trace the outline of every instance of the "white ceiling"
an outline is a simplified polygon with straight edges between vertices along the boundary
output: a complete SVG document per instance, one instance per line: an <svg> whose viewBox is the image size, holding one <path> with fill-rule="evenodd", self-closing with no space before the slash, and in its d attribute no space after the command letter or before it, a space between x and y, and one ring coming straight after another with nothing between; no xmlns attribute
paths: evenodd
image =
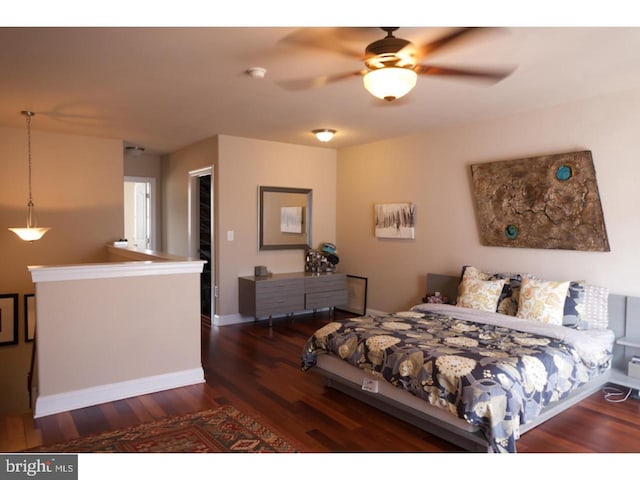
<svg viewBox="0 0 640 480"><path fill-rule="evenodd" d="M337 148L425 131L437 126L480 121L488 118L503 117L610 92L640 87L640 28L624 27L524 27L493 29L438 51L421 63L470 68L515 67L511 76L494 85L440 77L420 76L416 88L404 99L391 103L375 99L363 89L361 78L354 77L316 89L293 91L282 88L277 82L362 69L360 59L317 48L303 48L282 40L299 29L262 27L58 28L0 28L0 126L25 127L20 110L34 110L33 129L121 139L128 143L144 146L150 152L167 153L216 134L223 134L308 145L320 145L309 131L323 126L339 130L329 147ZM448 28L400 28L395 35L421 44L446 33ZM340 44L361 53L369 42L385 36L381 29L363 29L354 40ZM249 67L267 68L265 79L253 79L244 73Z"/></svg>

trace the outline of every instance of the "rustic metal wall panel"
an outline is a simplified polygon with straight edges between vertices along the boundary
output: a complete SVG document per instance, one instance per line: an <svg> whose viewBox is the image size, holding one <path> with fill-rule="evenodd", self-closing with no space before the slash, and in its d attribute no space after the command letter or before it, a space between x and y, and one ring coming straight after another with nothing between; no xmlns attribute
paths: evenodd
<svg viewBox="0 0 640 480"><path fill-rule="evenodd" d="M509 247L603 251L610 251L598 189L591 151L580 151L567 153L505 161L500 161L470 165L481 241L483 245Z"/></svg>

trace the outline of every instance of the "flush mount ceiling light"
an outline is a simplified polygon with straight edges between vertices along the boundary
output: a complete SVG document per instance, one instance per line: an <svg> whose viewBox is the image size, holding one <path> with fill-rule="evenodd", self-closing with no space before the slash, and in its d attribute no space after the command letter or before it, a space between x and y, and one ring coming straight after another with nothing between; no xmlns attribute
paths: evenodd
<svg viewBox="0 0 640 480"><path fill-rule="evenodd" d="M145 150L145 148L141 146L131 145L129 145L125 147L125 151L135 156L138 156L143 154Z"/></svg>
<svg viewBox="0 0 640 480"><path fill-rule="evenodd" d="M337 131L333 129L329 129L323 128L325 129L318 129L312 130L312 132L320 142L329 142L334 136L336 132Z"/></svg>
<svg viewBox="0 0 640 480"><path fill-rule="evenodd" d="M266 69L261 67L253 67L246 70L246 74L253 78L258 79L262 79L265 77L266 73Z"/></svg>
<svg viewBox="0 0 640 480"><path fill-rule="evenodd" d="M51 228L45 227L37 227L33 211L34 207L32 196L31 175L32 169L31 146L31 119L36 113L29 111L22 111L21 114L26 116L27 126L28 152L28 187L29 193L27 223L26 227L20 227L8 228L22 239L22 240L32 242L40 239Z"/></svg>

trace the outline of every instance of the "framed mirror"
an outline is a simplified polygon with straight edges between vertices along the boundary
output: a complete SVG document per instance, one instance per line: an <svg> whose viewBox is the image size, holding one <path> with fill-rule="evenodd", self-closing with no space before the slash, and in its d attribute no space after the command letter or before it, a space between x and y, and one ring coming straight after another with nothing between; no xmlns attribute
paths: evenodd
<svg viewBox="0 0 640 480"><path fill-rule="evenodd" d="M312 189L259 186L259 250L304 249L311 248Z"/></svg>

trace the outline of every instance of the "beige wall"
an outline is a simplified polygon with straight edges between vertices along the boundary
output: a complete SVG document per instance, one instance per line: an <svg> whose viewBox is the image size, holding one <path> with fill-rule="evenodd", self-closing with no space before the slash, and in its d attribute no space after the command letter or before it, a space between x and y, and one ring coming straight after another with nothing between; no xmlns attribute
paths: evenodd
<svg viewBox="0 0 640 480"><path fill-rule="evenodd" d="M37 115L32 126L33 194L38 223L52 228L41 241L28 244L18 239L7 227L25 225L28 194L28 167L26 137L26 129L0 128L0 271L0 293L19 293L19 345L0 347L0 392L16 392L11 395L0 395L0 411L24 411L28 409L26 382L32 343L24 343L23 294L35 292L27 269L27 265L93 262L104 259L104 243L122 236L123 222L122 142L117 140L57 134L37 130Z"/></svg>
<svg viewBox="0 0 640 480"><path fill-rule="evenodd" d="M338 169L338 239L344 271L369 277L369 307L389 311L407 308L418 301L425 294L425 272L459 274L462 264L473 264L488 270L527 271L549 279L584 279L588 282L608 287L614 293L640 295L640 285L636 273L640 267L640 216L636 208L640 202L637 127L640 123L640 89L538 111L516 117L431 131L423 134L344 149L339 152ZM469 166L474 163L527 157L584 149L592 151L611 251L607 253L486 247L480 245L471 189ZM416 240L383 240L374 238L373 203L412 201L416 204Z"/></svg>
<svg viewBox="0 0 640 480"><path fill-rule="evenodd" d="M162 176L162 157L159 155L146 153L140 154L125 153L124 154L124 175L127 176L152 177L160 180Z"/></svg>
<svg viewBox="0 0 640 480"><path fill-rule="evenodd" d="M164 158L163 171L163 228L164 250L168 253L187 256L189 252L188 237L188 216L189 172L209 167L213 167L213 182L217 182L216 171L216 165L218 161L218 137L212 137L182 149Z"/></svg>
<svg viewBox="0 0 640 480"><path fill-rule="evenodd" d="M45 306L39 320L41 339L38 346L39 395L43 397L83 390L171 373L201 368L200 353L200 316L198 304L199 274L181 274L82 280L43 282L37 285L38 307ZM61 302L60 297L70 301Z"/></svg>
<svg viewBox="0 0 640 480"><path fill-rule="evenodd" d="M219 316L238 313L238 276L253 275L255 265L264 265L274 273L304 271L304 250L280 250L258 251L258 186L312 188L312 245L315 249L323 242L335 242L336 232L336 151L332 149L295 145L220 135L219 140L218 202L217 215L220 295ZM234 231L234 241L227 240L227 231Z"/></svg>
<svg viewBox="0 0 640 480"><path fill-rule="evenodd" d="M304 267L304 255L302 250L258 251L258 189L260 185L285 187L308 188L313 189L312 240L316 246L325 241L335 242L336 168L336 151L331 149L301 146L221 135L200 142L170 155L166 160L164 183L165 195L164 201L166 250L171 254L188 255L187 216L189 171L214 165L214 222L216 231L214 261L218 263L218 277L219 295L216 306L216 314L221 316L238 314L237 276L253 274L254 265L265 265L273 272L303 271ZM226 234L233 230L234 240L229 241Z"/></svg>

